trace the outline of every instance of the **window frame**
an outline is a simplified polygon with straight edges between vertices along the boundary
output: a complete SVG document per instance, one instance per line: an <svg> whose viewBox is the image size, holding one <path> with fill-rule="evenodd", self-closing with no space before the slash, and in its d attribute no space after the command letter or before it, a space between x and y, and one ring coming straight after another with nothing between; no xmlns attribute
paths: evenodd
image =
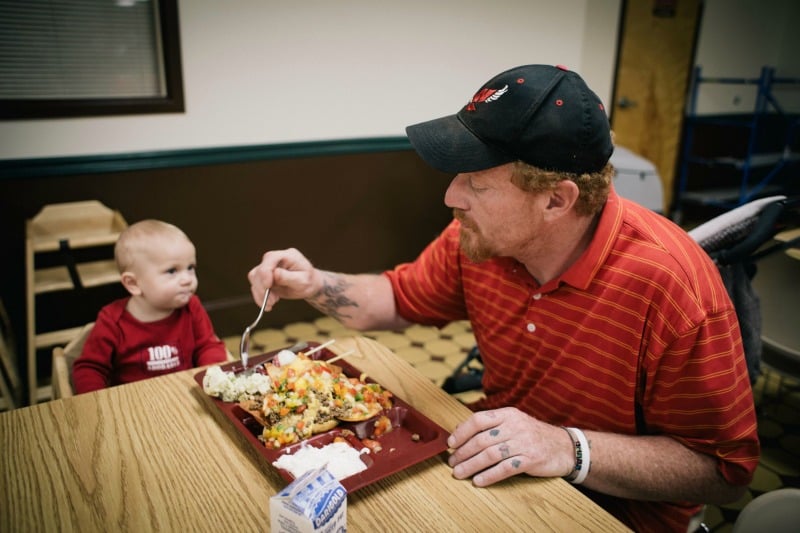
<svg viewBox="0 0 800 533"><path fill-rule="evenodd" d="M0 98L0 120L81 117L157 113L181 113L185 111L184 100L178 10L177 0L161 0L157 1L164 77L165 96L127 97L56 99L14 99Z"/></svg>

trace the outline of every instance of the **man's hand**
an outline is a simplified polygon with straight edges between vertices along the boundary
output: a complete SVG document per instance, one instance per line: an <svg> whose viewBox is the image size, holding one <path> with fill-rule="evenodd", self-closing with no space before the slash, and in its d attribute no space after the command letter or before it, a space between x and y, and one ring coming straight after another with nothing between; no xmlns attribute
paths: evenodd
<svg viewBox="0 0 800 533"><path fill-rule="evenodd" d="M252 269L247 275L251 285L251 292L256 304L260 305L267 287L271 288L269 299L265 310L271 310L281 298L290 299L306 299L316 294L322 285L321 276L307 258L295 248L285 250L269 251L263 255L261 263Z"/></svg>
<svg viewBox="0 0 800 533"><path fill-rule="evenodd" d="M448 440L448 445L453 449L448 462L453 468L453 476L459 479L472 478L476 486L487 486L512 476L523 473L539 477L562 477L572 472L575 465L575 454L572 440L563 428L546 424L513 407L474 413L469 419L457 427Z"/></svg>

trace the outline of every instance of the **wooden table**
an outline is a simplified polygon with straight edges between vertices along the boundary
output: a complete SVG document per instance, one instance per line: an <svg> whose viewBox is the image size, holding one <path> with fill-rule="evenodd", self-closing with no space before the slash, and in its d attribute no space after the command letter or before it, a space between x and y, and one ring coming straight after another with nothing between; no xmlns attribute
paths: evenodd
<svg viewBox="0 0 800 533"><path fill-rule="evenodd" d="M214 406L195 381L196 369L97 392L0 413L0 531L212 531L269 531L269 498L287 484L273 468ZM623 525L563 480L518 476L489 488L474 488L470 481L455 480L443 456L434 457L348 495L348 528L352 531L624 531ZM339 339L332 349L340 353L354 347L366 357L351 362L450 432L471 412L382 345L366 338Z"/></svg>

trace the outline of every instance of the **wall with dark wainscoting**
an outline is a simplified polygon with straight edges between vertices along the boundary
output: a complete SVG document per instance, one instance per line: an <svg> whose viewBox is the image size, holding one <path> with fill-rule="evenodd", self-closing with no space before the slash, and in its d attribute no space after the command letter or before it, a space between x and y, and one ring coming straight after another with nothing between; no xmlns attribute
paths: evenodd
<svg viewBox="0 0 800 533"><path fill-rule="evenodd" d="M129 223L146 218L160 218L181 227L196 244L198 256L199 296L208 308L219 336L239 335L259 311L251 299L246 274L267 250L296 246L321 268L349 272L376 272L413 259L448 222L451 214L442 201L450 177L431 169L410 149L406 139L381 139L368 141L186 151L167 153L0 162L0 240L3 250L0 265L0 295L8 310L17 339L20 373L25 371L25 288L24 243L25 220L35 215L45 204L93 199L121 212ZM120 285L71 293L54 293L40 297L37 309L42 324L64 327L91 321L104 303L125 293ZM284 301L262 319L261 327L281 326L294 321L311 319L320 315L304 302ZM40 354L40 375L48 375L49 354Z"/></svg>

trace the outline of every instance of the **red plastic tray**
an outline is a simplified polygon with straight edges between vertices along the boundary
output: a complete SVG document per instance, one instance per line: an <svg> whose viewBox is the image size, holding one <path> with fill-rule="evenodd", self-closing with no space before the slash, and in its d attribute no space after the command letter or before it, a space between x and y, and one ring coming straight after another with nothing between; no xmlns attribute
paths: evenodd
<svg viewBox="0 0 800 533"><path fill-rule="evenodd" d="M382 450L376 453L361 454L362 461L367 465L367 469L339 481L348 492L353 492L385 477L444 452L447 448L446 440L450 434L395 394L392 408L381 413L389 416L393 423L393 430L373 439L381 443ZM346 429L353 432L356 436L345 436L349 443L358 451L364 447L360 439L370 437L373 419L355 423L342 422L334 429L314 436L300 443L292 444L276 450L267 448L259 438L264 427L237 404L210 397L215 404L247 439L271 464L285 453L294 453L301 445L325 446ZM345 359L335 362L348 377L359 377L362 373ZM280 350L271 352L250 358L250 368L269 362ZM237 373L243 370L240 360L220 366L223 371ZM314 359L327 360L336 355L323 348L310 357ZM295 478L289 471L275 467L288 483ZM195 379L202 389L204 370L195 375ZM309 342L309 348L320 345Z"/></svg>

